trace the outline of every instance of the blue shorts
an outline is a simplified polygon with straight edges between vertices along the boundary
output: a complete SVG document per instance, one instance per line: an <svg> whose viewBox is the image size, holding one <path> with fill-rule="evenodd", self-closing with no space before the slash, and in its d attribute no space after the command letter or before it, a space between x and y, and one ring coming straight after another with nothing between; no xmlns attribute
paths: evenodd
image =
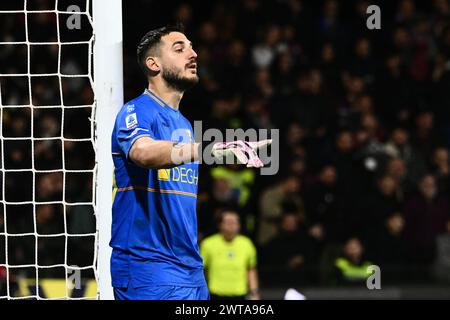
<svg viewBox="0 0 450 320"><path fill-rule="evenodd" d="M151 286L135 288L128 286L128 288L114 288L114 292L115 300L209 300L210 298L209 291L207 286L195 287L172 286L168 285L160 285L158 286Z"/></svg>

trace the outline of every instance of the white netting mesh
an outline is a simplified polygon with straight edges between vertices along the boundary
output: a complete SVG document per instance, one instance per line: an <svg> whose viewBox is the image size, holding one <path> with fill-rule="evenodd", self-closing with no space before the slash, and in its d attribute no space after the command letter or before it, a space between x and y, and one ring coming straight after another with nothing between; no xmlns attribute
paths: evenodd
<svg viewBox="0 0 450 320"><path fill-rule="evenodd" d="M98 298L96 265L97 255L97 232L95 216L95 186L96 164L93 117L95 110L92 71L92 58L93 34L89 0L77 1L40 0L32 1L22 1L0 5L0 86L1 188L0 231L0 298L15 299L79 299ZM74 3L80 8L80 12L66 10ZM73 24L81 20L80 28L68 28L68 22Z"/></svg>

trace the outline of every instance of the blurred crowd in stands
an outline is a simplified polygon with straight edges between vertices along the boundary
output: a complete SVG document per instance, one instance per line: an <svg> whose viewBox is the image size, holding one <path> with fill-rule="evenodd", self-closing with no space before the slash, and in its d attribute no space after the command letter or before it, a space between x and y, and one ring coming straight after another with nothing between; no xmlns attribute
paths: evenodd
<svg viewBox="0 0 450 320"><path fill-rule="evenodd" d="M190 121L201 120L204 128L280 129L280 171L275 176L261 176L258 171L236 165L201 167L198 200L199 241L217 232L216 213L225 208L233 208L241 214L242 232L252 239L258 250L258 266L262 286L283 285L329 285L348 284L362 280L361 269L371 264L379 265L387 281L394 283L449 283L450 265L450 0L419 1L255 0L201 2L132 0L123 9L125 102L142 93L147 83L136 62L136 44L148 30L176 21L183 23L198 55L200 83L183 97L180 110ZM90 137L90 108L44 109L37 105L77 105L92 105L93 94L87 79L63 79L62 89L57 79L31 79L33 108L29 108L28 78L2 79L2 104L24 106L2 110L2 136L20 136L81 138ZM91 142L64 142L64 155L60 140L45 140L4 141L4 168L67 169L92 169L94 165ZM7 206L8 233L23 232L57 233L67 228L76 233L89 233L96 229L90 206L36 205L36 227L33 226L33 206ZM36 174L34 196L31 187L32 173L18 173L10 179L6 173L6 196L8 201L40 200L91 201L92 179L59 173ZM26 73L27 46L1 47L1 73ZM88 72L84 48L71 49L62 47L62 73L81 74ZM47 46L47 51L32 48L31 55L39 62L34 73L57 68L58 47ZM9 263L34 263L34 235L28 243L23 239L9 256ZM21 32L16 26L24 19L17 15L14 19L0 19L1 41L10 41ZM37 246L44 248L39 258L54 264L57 256L47 249L64 254L64 248L54 240L40 239ZM381 30L368 30L366 7L375 3L381 7ZM73 259L80 264L90 264L89 245L73 243L83 253ZM50 30L55 21L51 14L34 21L40 30ZM37 33L38 41L56 40L50 31ZM35 1L43 6L52 0Z"/></svg>

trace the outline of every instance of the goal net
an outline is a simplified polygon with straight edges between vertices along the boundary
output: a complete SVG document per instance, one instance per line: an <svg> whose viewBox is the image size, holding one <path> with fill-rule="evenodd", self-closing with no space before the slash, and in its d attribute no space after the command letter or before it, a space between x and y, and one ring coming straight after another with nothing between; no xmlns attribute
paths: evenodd
<svg viewBox="0 0 450 320"><path fill-rule="evenodd" d="M99 144L105 144L98 140L98 99L94 84L94 24L90 0L17 0L0 2L0 170L0 299L99 299L98 249L99 245L98 219L100 207L96 193L99 162ZM108 194L104 197L111 197L111 183ZM108 212L108 202L103 210Z"/></svg>

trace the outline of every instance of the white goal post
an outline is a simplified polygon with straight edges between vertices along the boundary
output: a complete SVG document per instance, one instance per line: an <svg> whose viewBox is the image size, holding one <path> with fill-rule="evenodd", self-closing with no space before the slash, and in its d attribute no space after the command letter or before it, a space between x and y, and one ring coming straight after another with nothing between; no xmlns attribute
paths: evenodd
<svg viewBox="0 0 450 320"><path fill-rule="evenodd" d="M110 261L111 249L109 245L111 230L112 189L113 179L113 164L111 154L111 135L116 113L123 103L123 80L122 37L122 0L93 0L94 42L94 84L96 99L96 112L95 116L96 128L97 163L96 192L96 201L97 223L99 236L98 247L98 283L100 299L105 300L113 299L110 272Z"/></svg>

